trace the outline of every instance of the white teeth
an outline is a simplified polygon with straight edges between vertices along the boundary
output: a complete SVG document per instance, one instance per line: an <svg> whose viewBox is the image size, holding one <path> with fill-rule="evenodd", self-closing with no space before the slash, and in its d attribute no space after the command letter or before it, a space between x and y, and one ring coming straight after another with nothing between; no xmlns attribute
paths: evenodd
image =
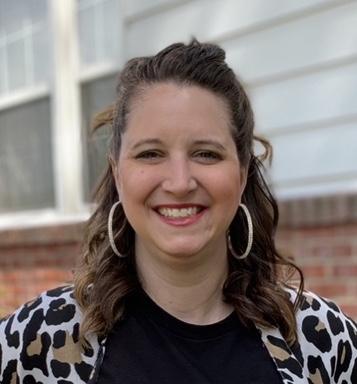
<svg viewBox="0 0 357 384"><path fill-rule="evenodd" d="M187 208L180 209L172 208L159 208L158 212L162 215L166 217L179 218L187 217L195 215L198 213L198 207L191 207Z"/></svg>

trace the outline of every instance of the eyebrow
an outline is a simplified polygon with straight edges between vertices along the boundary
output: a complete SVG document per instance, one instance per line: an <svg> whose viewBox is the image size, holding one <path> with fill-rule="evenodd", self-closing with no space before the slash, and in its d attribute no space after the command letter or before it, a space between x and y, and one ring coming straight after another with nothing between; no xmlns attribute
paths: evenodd
<svg viewBox="0 0 357 384"><path fill-rule="evenodd" d="M219 142L218 141L209 139L204 139L206 140L197 140L193 142L193 145L210 145L215 147L220 150L225 151L226 147ZM144 139L140 140L133 145L131 149L135 149L143 145L151 144L158 145L163 145L163 144L162 140L154 138L150 139Z"/></svg>
<svg viewBox="0 0 357 384"><path fill-rule="evenodd" d="M215 140L207 139L203 140L196 140L194 143L194 145L211 145L218 148L219 149L224 151L225 149L226 151L226 147L219 142Z"/></svg>
<svg viewBox="0 0 357 384"><path fill-rule="evenodd" d="M162 145L163 143L160 139L156 139L154 138L152 139L142 139L135 143L131 148L131 149L135 149L143 145L148 144L156 144Z"/></svg>

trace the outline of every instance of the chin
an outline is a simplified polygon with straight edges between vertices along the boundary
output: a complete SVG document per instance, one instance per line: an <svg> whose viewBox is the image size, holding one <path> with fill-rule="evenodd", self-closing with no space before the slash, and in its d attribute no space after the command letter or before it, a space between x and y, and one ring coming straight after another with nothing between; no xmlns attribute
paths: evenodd
<svg viewBox="0 0 357 384"><path fill-rule="evenodd" d="M203 252L205 248L204 246L200 245L195 246L191 243L189 247L186 240L186 244L184 246L177 244L175 247L172 243L169 247L163 247L161 248L162 252L169 256L177 258L187 259L195 256Z"/></svg>

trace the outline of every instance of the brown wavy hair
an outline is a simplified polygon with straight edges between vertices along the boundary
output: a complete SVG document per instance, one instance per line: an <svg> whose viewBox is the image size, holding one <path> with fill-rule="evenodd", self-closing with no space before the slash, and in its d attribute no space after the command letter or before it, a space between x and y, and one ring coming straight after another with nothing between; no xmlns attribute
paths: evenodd
<svg viewBox="0 0 357 384"><path fill-rule="evenodd" d="M296 326L295 311L300 302L303 288L303 278L301 270L290 260L284 257L277 251L274 238L278 222L278 207L263 176L264 169L262 161L271 158L271 147L268 141L253 135L254 120L250 101L241 83L226 62L224 50L216 45L192 40L189 44L177 43L169 46L153 56L135 58L128 61L119 75L116 102L95 117L94 130L106 125L112 126L107 168L95 193L96 209L87 223L83 246L83 256L75 273L75 295L84 313L81 329L82 337L93 332L104 337L124 314L126 298L140 286L136 272L134 251L135 235L133 228L128 223L120 205L117 210L112 224L117 231L115 238L117 247L127 258L118 258L113 252L109 244L107 229L107 220L110 208L119 199L111 167L119 156L121 145L121 135L125 130L132 99L149 86L161 82L172 82L182 85L196 85L209 90L225 100L230 111L233 136L241 164L248 169L247 184L242 197L251 214L254 228L254 240L252 250L245 260L237 260L228 251L229 273L223 288L225 301L233 305L241 321L247 326L278 327L290 345L296 341ZM233 247L238 254L246 248L247 224L239 208L229 228ZM293 305L285 288L293 274L299 276L298 298ZM262 144L265 152L260 158L253 153L254 139Z"/></svg>

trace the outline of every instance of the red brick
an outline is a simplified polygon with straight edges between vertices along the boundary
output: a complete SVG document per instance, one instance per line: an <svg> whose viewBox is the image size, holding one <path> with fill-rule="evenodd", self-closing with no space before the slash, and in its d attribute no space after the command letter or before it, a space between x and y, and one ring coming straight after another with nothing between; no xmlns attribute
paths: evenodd
<svg viewBox="0 0 357 384"><path fill-rule="evenodd" d="M323 245L318 245L311 248L311 256L324 257L329 257L352 256L352 249L353 249L351 244L329 246L326 244Z"/></svg>
<svg viewBox="0 0 357 384"><path fill-rule="evenodd" d="M357 304L341 304L341 308L344 313L354 319L357 319Z"/></svg>
<svg viewBox="0 0 357 384"><path fill-rule="evenodd" d="M306 275L307 279L309 277L324 277L330 274L330 268L326 266L322 265L305 265L301 267L303 268L302 269L305 277Z"/></svg>
<svg viewBox="0 0 357 384"><path fill-rule="evenodd" d="M357 265L337 265L333 267L333 274L334 276L338 276L355 277L357 280Z"/></svg>
<svg viewBox="0 0 357 384"><path fill-rule="evenodd" d="M321 283L317 284L309 282L307 285L307 288L315 293L328 298L332 299L335 297L342 296L348 294L348 287L346 284L338 283L333 283L332 281L328 283Z"/></svg>

